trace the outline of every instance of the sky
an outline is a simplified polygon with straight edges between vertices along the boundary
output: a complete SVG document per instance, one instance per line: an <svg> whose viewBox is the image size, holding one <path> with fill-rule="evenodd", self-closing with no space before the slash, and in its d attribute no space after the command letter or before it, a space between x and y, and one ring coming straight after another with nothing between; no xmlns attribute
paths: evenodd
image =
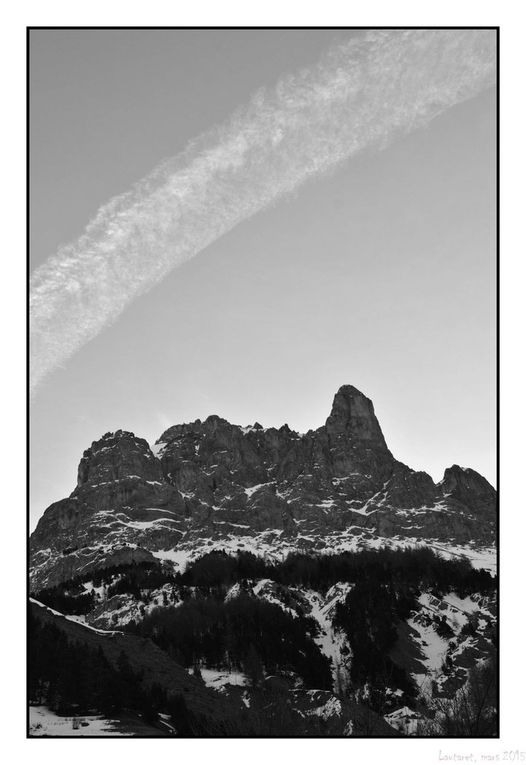
<svg viewBox="0 0 526 765"><path fill-rule="evenodd" d="M77 465L84 449L108 430L127 429L153 443L169 425L217 414L237 424L289 425L302 432L325 423L335 391L343 384L353 384L372 399L387 442L396 458L439 479L452 463L476 469L495 483L495 91L490 89L444 112L424 128L400 138L381 150L367 150L230 230L135 301L105 329L44 380L31 403L30 505L32 526L50 503L68 495L75 486ZM162 160L185 148L189 140L224 120L260 86L271 86L285 73L314 64L326 48L354 33L344 30L202 31L32 31L30 35L30 256L33 269L79 235L101 205L126 190Z"/></svg>

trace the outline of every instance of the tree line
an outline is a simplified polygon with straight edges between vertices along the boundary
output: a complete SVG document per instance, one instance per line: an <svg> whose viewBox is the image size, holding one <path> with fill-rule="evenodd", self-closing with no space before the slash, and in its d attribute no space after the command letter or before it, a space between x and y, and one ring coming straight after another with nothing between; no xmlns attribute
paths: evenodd
<svg viewBox="0 0 526 765"><path fill-rule="evenodd" d="M314 619L305 617L295 618L279 606L257 598L242 591L239 596L226 601L217 595L192 597L177 607L157 607L140 621L128 624L125 629L141 636L148 636L180 664L197 668L201 665L245 672L255 686L266 675L277 673L301 677L306 687L330 690L332 684L330 663L313 640L320 630Z"/></svg>
<svg viewBox="0 0 526 765"><path fill-rule="evenodd" d="M275 562L260 558L251 553L243 551L230 555L222 551L213 551L190 563L184 572L173 576L176 583L197 587L216 586L228 586L241 581L267 578L282 584L292 586L302 586L321 591L325 591L337 582L360 582L366 576L379 584L390 583L409 583L423 587L432 586L437 595L453 590L461 596L477 592L489 592L495 589L495 580L487 571L474 569L467 558L445 559L427 547L396 549L384 547L377 549L365 549L360 551L318 555L303 553L290 553L283 561Z"/></svg>
<svg viewBox="0 0 526 765"><path fill-rule="evenodd" d="M84 715L97 713L109 718L125 710L137 713L148 723L156 723L160 711L167 713L179 735L192 735L192 717L182 696L178 694L167 695L164 689L157 685L143 686L141 675L133 671L125 653L121 652L115 666L108 661L101 647L94 649L76 641L69 641L63 632L53 624L41 623L29 610L28 620L28 695L30 704L45 705L58 714Z"/></svg>
<svg viewBox="0 0 526 765"><path fill-rule="evenodd" d="M185 598L186 588L197 588L204 594L225 594L232 585L266 578L287 586L302 586L324 592L337 582L359 583L367 578L379 585L390 585L402 588L407 585L429 588L438 596L454 590L461 598L475 592L490 593L496 589L496 580L487 571L474 569L466 558L446 560L428 547L405 549L383 549L320 555L291 553L281 562L268 561L249 552L241 551L234 555L221 551L213 551L188 564L186 571L175 573L159 562L144 562L110 567L85 574L50 588L40 590L34 596L43 603L63 613L86 614L94 608L97 602L95 595L86 591L83 585L90 580L95 588L105 583L107 597L117 594L129 594L139 600L148 591L170 584L178 589Z"/></svg>
<svg viewBox="0 0 526 765"><path fill-rule="evenodd" d="M168 583L175 584L176 578L171 570L156 561L142 561L135 563L118 565L102 568L82 574L53 586L32 592L31 596L40 602L64 614L80 615L89 613L100 601L94 591L86 590L85 584L91 583L93 589L105 586L107 598L117 594L129 594L140 600L142 592L159 588Z"/></svg>

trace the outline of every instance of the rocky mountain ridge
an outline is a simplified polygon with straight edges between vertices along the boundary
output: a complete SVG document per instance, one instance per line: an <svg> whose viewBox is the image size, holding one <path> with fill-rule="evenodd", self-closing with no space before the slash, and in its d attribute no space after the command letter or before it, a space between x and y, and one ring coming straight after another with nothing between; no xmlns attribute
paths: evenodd
<svg viewBox="0 0 526 765"><path fill-rule="evenodd" d="M494 546L496 507L495 489L476 471L452 465L437 485L428 474L414 470L395 459L386 444L371 401L353 386L345 385L336 393L329 417L322 427L300 435L288 427L236 426L217 416L168 428L151 448L145 440L127 431L108 432L85 451L79 464L77 485L69 497L52 504L41 517L30 543L32 586L36 588L59 583L91 568L156 559L170 560L177 565L207 549L249 549L270 556L293 550L333 551L383 543L395 545L423 543L469 552Z"/></svg>

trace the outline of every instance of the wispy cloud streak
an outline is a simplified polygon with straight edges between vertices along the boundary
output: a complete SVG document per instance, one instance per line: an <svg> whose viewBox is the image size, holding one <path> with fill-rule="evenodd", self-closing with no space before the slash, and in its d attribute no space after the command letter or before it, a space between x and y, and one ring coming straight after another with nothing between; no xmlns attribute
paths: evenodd
<svg viewBox="0 0 526 765"><path fill-rule="evenodd" d="M30 288L31 387L34 392L41 380L117 317L133 299L163 279L170 270L188 260L233 227L295 189L305 181L330 170L367 147L383 147L397 137L429 123L436 116L490 86L495 80L495 32L490 30L394 30L365 33L331 50L316 66L281 79L274 89L257 91L248 105L238 110L227 122L194 141L184 152L162 164L132 189L103 206L77 241L61 249L32 274Z"/></svg>

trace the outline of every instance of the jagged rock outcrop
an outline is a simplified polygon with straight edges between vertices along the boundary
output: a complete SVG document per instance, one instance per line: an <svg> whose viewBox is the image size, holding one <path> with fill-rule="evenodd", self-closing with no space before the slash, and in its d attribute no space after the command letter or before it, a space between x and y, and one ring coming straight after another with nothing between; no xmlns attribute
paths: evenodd
<svg viewBox="0 0 526 765"><path fill-rule="evenodd" d="M136 437L133 433L119 430L115 433L107 433L98 441L92 443L91 447L85 451L79 465L77 486L80 488L88 484L98 486L125 478L137 477L147 480L160 482L163 478L162 471L158 462L152 453L148 444L144 439Z"/></svg>
<svg viewBox="0 0 526 765"><path fill-rule="evenodd" d="M161 465L155 457L146 441L129 432L120 430L115 433L107 433L99 441L93 442L90 448L85 451L79 465L77 486L71 496L84 504L97 510L118 509L127 507L140 508L152 507L166 508L177 513L183 513L184 507L180 494L165 481Z"/></svg>
<svg viewBox="0 0 526 765"><path fill-rule="evenodd" d="M495 504L495 491L486 479L475 471L468 468L462 468L457 465L453 465L452 467L445 470L444 477L440 485L446 495L472 509L473 511L486 514L494 512Z"/></svg>
<svg viewBox="0 0 526 765"><path fill-rule="evenodd" d="M394 458L388 449L371 401L353 386L345 385L336 393L330 415L322 427L300 435L288 427L264 428L258 423L243 428L216 416L168 428L152 448L145 440L125 431L109 432L85 451L79 466L77 486L69 497L53 504L46 510L31 538L32 579L36 587L57 582L88 565L113 565L125 556L157 555L223 539L229 541L271 533L275 544L304 549L335 548L342 540L351 545L358 539L379 537L490 545L495 539L495 490L475 471L454 466L445 471L443 480L436 486L429 474L414 471Z"/></svg>

